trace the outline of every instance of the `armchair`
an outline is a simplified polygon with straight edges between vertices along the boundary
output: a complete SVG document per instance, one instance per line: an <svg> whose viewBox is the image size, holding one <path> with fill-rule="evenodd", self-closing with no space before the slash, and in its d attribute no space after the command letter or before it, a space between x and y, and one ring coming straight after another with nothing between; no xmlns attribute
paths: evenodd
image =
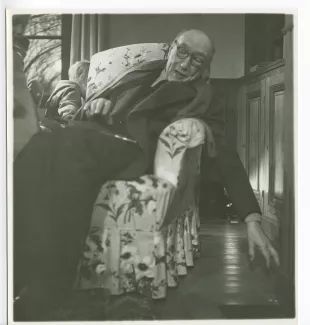
<svg viewBox="0 0 310 325"><path fill-rule="evenodd" d="M159 138L155 158L153 175L145 175L133 181L109 181L103 185L94 205L90 228L85 244L77 274L75 289L106 288L114 295L136 291L155 299L166 297L168 287L178 286L178 276L187 274L187 267L194 266L194 259L199 253L198 231L199 227L198 192L201 148L205 138L205 127L202 121L194 118L185 118L171 124L163 130ZM116 69L119 74L122 70L120 62L134 64L136 58L161 59L165 53L166 44L141 44L109 50L95 55L91 62L88 96L105 82L110 82L114 77L104 69L96 75L96 66L109 62L112 56L118 62Z"/></svg>

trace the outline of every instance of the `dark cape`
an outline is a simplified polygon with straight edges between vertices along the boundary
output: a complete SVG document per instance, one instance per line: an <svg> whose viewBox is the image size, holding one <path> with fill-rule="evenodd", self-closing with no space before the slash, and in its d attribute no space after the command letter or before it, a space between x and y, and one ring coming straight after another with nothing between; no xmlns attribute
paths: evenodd
<svg viewBox="0 0 310 325"><path fill-rule="evenodd" d="M128 131L127 135L135 138L143 149L144 155L135 161L118 176L125 179L137 177L144 169L151 173L158 138L162 130L173 121L188 117L200 118L211 128L213 137L206 139L204 147L204 159L201 168L204 175L213 181L221 183L226 190L240 218L244 219L251 213L261 213L259 205L251 187L247 174L236 150L227 145L225 135L225 112L220 100L214 93L211 84L201 80L191 84L175 82L168 82L164 83L151 93L150 85L156 80L166 65L166 59L143 64L137 71L127 74L115 87L97 90L88 100L100 97L110 99L115 107L106 119L99 119L100 125L107 125L107 121L113 124L113 129L122 133ZM215 141L216 155L211 154L210 149ZM83 115L78 114L77 119L83 119ZM127 130L124 129L123 125L127 124ZM127 123L121 123L126 119L127 115ZM139 102L141 98L145 99Z"/></svg>
<svg viewBox="0 0 310 325"><path fill-rule="evenodd" d="M152 170L158 137L162 130L173 121L186 117L202 117L208 107L208 89L205 83L189 84L170 82L161 83L154 90L151 86L160 73L165 63L158 61L154 67L147 66L145 70L129 74L107 93L96 95L110 98L114 105L112 113L103 120L91 121L84 121L84 116L80 115L66 128L58 127L50 133L43 132L35 135L17 157L14 163L14 275L15 295L25 286L31 286L32 290L41 292L42 297L52 297L53 303L58 302L67 295L73 282L77 265L90 222L94 202L102 185L108 180L123 179L134 179ZM121 134L133 139L136 143L116 139L112 134ZM39 312L45 308L36 306L35 310ZM51 306L52 302L48 301L44 306ZM32 309L28 306L24 307L23 311Z"/></svg>
<svg viewBox="0 0 310 325"><path fill-rule="evenodd" d="M161 132L171 123L177 120L188 117L203 118L210 106L211 96L211 89L209 84L202 80L191 83L169 82L165 81L160 83L154 87L151 86L166 66L166 60L159 60L141 64L137 70L129 73L120 80L117 84L112 87L108 87L103 90L100 89L87 99L85 103L98 98L103 98L111 100L113 109L107 116L97 118L97 122L104 128L110 131L122 134L135 140L142 149L144 154L140 159L136 160L125 170L118 176L123 179L131 179L137 177L146 172L152 173L154 157L158 138ZM81 109L80 112L76 115L75 120L85 120L86 118ZM217 130L216 134L224 135L224 130ZM214 140L209 138L205 140L211 142Z"/></svg>

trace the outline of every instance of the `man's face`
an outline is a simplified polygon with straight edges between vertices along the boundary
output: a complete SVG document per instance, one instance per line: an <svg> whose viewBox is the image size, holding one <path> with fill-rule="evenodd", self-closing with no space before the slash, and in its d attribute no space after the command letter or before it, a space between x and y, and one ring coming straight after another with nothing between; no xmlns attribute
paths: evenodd
<svg viewBox="0 0 310 325"><path fill-rule="evenodd" d="M203 35L190 31L191 32L186 32L182 35L172 44L169 52L168 59L166 67L166 75L168 81L175 81L186 82L190 81L195 80L200 77L204 70L209 59L209 53L212 49L209 40Z"/></svg>

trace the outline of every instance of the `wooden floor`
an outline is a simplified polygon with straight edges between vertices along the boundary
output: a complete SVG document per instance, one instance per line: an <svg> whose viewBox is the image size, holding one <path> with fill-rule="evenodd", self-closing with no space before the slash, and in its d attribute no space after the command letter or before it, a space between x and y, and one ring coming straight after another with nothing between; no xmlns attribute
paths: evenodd
<svg viewBox="0 0 310 325"><path fill-rule="evenodd" d="M285 318L285 313L281 309L275 298L276 272L266 272L263 260L258 259L255 267L250 267L248 260L246 230L244 223L230 223L227 219L208 220L201 227L200 233L201 247L201 257L196 262L195 266L189 270L187 275L181 278L178 288L169 289L167 300L153 302L156 319L165 320L230 319L244 319ZM47 317L48 320L102 320L107 319L104 310L105 304L101 297L97 307L86 295L86 303L82 299L76 306ZM90 307L88 312L88 302Z"/></svg>
<svg viewBox="0 0 310 325"><path fill-rule="evenodd" d="M163 319L206 319L249 318L267 318L284 317L279 310L278 304L275 298L275 272L266 270L263 261L258 259L256 265L250 265L248 261L246 232L245 225L241 223L231 223L227 220L210 220L201 226L201 257L196 263L195 267L189 270L188 275L180 280L179 288L170 290L166 301L157 303Z"/></svg>

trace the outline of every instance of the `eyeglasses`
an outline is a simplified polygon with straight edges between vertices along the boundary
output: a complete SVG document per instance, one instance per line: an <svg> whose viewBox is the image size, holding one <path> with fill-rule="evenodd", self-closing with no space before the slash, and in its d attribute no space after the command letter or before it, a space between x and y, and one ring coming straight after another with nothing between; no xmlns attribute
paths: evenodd
<svg viewBox="0 0 310 325"><path fill-rule="evenodd" d="M176 52L177 56L181 59L186 59L189 55L190 57L190 62L194 67L199 68L204 65L204 64L206 60L200 55L190 54L186 47L183 45L178 43L178 41L175 41L176 47L177 45L177 50Z"/></svg>

